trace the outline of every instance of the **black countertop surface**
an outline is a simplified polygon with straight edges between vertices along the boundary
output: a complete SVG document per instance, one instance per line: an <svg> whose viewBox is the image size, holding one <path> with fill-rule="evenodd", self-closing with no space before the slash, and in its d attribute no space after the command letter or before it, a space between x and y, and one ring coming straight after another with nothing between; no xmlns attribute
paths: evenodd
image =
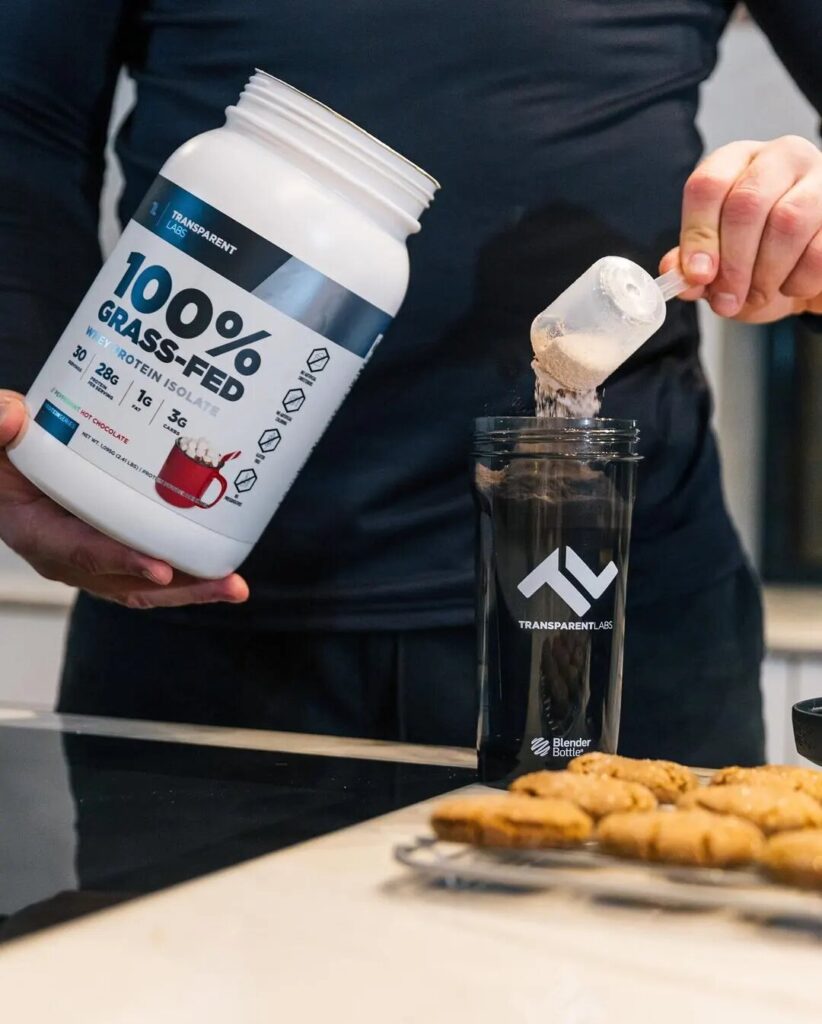
<svg viewBox="0 0 822 1024"><path fill-rule="evenodd" d="M11 728L0 725L0 942L4 940L226 867L391 811L475 781L475 771L465 768L314 754L245 749L28 728L19 723Z"/></svg>

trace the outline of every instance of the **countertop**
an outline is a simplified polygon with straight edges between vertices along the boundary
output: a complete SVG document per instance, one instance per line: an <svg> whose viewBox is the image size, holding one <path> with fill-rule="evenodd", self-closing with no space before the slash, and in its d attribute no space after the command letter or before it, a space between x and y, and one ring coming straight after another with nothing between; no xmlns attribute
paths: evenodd
<svg viewBox="0 0 822 1024"><path fill-rule="evenodd" d="M524 893L451 889L420 883L392 859L392 846L426 830L429 801L413 806L6 945L0 949L0 1005L15 1024L59 1021L63 1024L183 1024L206 1021L259 1024L275 1021L438 1022L479 1024L504 1021L575 1024L716 1021L811 1023L819 1020L818 977L822 955L819 935L770 928L708 912L673 912L593 902L557 891ZM418 759L419 750L323 738L319 743L334 755ZM206 731L215 746L242 743L244 730ZM319 739L254 735L256 743L313 743ZM444 751L443 764L469 763L470 751ZM433 762L440 756L435 748L424 753ZM178 740L185 727L168 726ZM139 723L143 735L154 727Z"/></svg>
<svg viewBox="0 0 822 1024"><path fill-rule="evenodd" d="M352 825L476 781L471 752L396 747L385 743L227 729L220 729L58 715L0 707L0 945L70 919L161 890Z"/></svg>
<svg viewBox="0 0 822 1024"><path fill-rule="evenodd" d="M816 655L822 656L822 587L779 587L771 585L765 587L763 592L765 611L766 646L769 653L791 656Z"/></svg>

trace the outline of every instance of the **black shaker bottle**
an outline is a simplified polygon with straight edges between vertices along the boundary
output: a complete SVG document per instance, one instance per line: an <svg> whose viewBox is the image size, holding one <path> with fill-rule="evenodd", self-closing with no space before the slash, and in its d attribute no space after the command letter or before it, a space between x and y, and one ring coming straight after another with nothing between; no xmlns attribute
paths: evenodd
<svg viewBox="0 0 822 1024"><path fill-rule="evenodd" d="M502 782L540 768L565 768L572 757L593 750L616 751L621 698L626 581L636 472L638 431L633 421L598 419L544 419L524 417L489 417L476 420L474 443L474 486L479 512L478 595L480 714L478 744L481 777L488 782Z"/></svg>

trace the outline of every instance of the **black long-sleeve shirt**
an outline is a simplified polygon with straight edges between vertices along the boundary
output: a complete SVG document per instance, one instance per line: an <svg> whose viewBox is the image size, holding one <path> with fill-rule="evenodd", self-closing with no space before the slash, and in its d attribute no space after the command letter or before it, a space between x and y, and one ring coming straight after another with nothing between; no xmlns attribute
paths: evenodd
<svg viewBox="0 0 822 1024"><path fill-rule="evenodd" d="M601 254L625 254L651 270L677 238L682 185L701 154L695 123L699 87L715 67L717 44L734 4L719 0L337 0L27 0L3 5L0 38L0 385L25 390L99 266L97 219L106 129L117 71L125 65L137 83L137 104L116 138L125 179L119 214L128 219L163 161L185 138L219 125L253 67L262 67L335 108L433 173L445 186L411 245L412 275L408 298L395 322L245 567L254 592L250 607L213 612L240 621L256 618L285 627L391 628L468 622L472 614L472 506L467 469L471 419L482 414L528 414L534 407L528 331L532 316ZM639 420L642 452L629 593L634 603L696 590L734 569L743 556L723 504L694 307L673 302L665 327L608 382L602 414ZM820 0L756 0L751 7L806 95L822 110L822 83L817 48L822 32Z"/></svg>

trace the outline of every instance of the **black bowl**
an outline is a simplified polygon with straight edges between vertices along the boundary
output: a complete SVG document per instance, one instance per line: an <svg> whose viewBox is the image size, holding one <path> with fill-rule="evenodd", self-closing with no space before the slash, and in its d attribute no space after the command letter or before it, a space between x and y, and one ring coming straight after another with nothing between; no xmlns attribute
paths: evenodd
<svg viewBox="0 0 822 1024"><path fill-rule="evenodd" d="M793 706L792 713L793 728L796 748L799 754L818 765L822 765L822 697L799 701Z"/></svg>

